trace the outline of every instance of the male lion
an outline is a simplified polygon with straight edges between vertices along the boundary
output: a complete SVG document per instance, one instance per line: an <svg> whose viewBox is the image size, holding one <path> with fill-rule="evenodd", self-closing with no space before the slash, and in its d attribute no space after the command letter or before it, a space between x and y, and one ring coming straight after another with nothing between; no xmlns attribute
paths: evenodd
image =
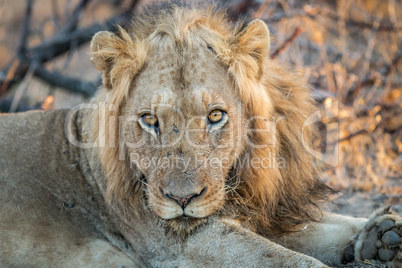
<svg viewBox="0 0 402 268"><path fill-rule="evenodd" d="M370 219L354 218L321 212L320 205L327 189L318 179L313 157L305 148L312 140L313 130L302 125L315 109L307 86L296 76L269 59L270 36L266 25L260 20L234 25L227 20L224 12L210 7L202 8L187 4L171 4L152 6L136 16L128 32L120 28L117 33L99 32L93 37L91 48L93 65L102 73L104 86L90 103L69 111L65 110L2 115L0 119L0 229L0 267L105 267L109 266L182 267L322 267L326 265L338 265L355 260L374 259L395 267L402 264L402 217L386 209L374 212Z"/></svg>

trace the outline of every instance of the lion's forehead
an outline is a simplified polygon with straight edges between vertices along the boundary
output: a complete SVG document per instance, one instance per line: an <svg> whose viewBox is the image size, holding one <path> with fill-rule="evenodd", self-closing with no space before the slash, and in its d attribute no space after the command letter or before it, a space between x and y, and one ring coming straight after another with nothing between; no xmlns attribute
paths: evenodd
<svg viewBox="0 0 402 268"><path fill-rule="evenodd" d="M165 39L172 42L171 38L168 36L161 41L162 45L155 45L151 47L145 66L141 72L136 78L137 90L144 90L150 93L154 93L162 88L167 88L173 91L177 91L178 95L181 95L183 90L196 92L203 88L211 89L217 91L223 91L232 83L226 69L219 61L215 54L207 48L209 46L204 41L200 40L191 44L173 45L163 45Z"/></svg>

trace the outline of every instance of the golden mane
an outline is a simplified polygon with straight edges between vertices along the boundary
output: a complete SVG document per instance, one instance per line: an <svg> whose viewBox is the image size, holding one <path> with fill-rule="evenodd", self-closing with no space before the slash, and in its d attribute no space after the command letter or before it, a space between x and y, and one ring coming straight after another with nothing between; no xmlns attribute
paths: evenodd
<svg viewBox="0 0 402 268"><path fill-rule="evenodd" d="M248 145L230 172L227 181L230 186L225 207L219 212L247 223L255 232L275 231L281 234L306 221L318 219L320 213L319 204L325 195L327 187L318 180L314 157L306 151L303 143L311 144L313 137L313 129L305 129L302 137L302 126L307 117L313 113L314 105L308 88L298 76L281 67L274 61L269 59L269 47L258 46L260 32L250 33L246 38L242 32L246 22L234 24L228 19L225 11L210 6L202 7L197 4L184 4L180 2L152 6L133 16L133 25L126 31L120 28L117 34L121 41L118 45L110 41L107 36L95 37L100 47L91 47L92 54L101 53L111 65L105 66L100 62L94 62L95 67L103 73L105 89L101 89L94 101L98 103L114 104L117 108L110 110L106 109L105 118L118 117L128 95L130 86L146 61L147 43L161 35L168 35L179 43L191 43L193 30L202 27L212 29L211 34L201 37L209 43L228 70L236 84L236 92L246 107L248 117L259 116L266 118L285 118L277 123L275 138L265 136L259 132L248 134L255 144L273 144L262 148L253 148ZM112 133L115 137L111 143L109 132L101 133L99 123L105 119L99 117L99 110L95 110L93 118L93 139L99 138L106 142L99 147L99 157L108 180L107 191L109 199L129 203L134 209L142 206L143 191L141 189L142 176L139 171L130 168L129 159L119 160L119 153L122 148L116 143L119 139L118 126L106 125L104 129L113 129ZM287 167L264 169L240 165L245 157L263 157L273 153L284 158ZM252 51L247 51L248 47L239 45L243 38L255 43ZM254 128L263 128L262 122L256 121Z"/></svg>

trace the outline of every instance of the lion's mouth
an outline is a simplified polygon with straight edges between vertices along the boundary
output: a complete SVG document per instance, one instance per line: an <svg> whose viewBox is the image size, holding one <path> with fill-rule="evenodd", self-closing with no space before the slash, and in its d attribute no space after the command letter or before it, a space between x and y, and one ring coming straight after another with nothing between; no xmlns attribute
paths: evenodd
<svg viewBox="0 0 402 268"><path fill-rule="evenodd" d="M194 213L195 212L191 211L185 209L181 209L181 210L175 217L169 218L164 218L167 220L174 220L178 221L187 222L196 221L197 219L201 219L207 217L208 215L199 216L195 216L193 215Z"/></svg>
<svg viewBox="0 0 402 268"><path fill-rule="evenodd" d="M190 216L183 215L173 219L165 220L164 219L166 229L168 232L172 232L177 235L184 237L191 234L199 227L203 225L207 222L209 217L199 218L192 217Z"/></svg>
<svg viewBox="0 0 402 268"><path fill-rule="evenodd" d="M170 225L176 226L180 225L180 229L184 228L192 228L192 226L197 225L208 217L214 214L221 209L224 203L224 196L215 191L208 191L206 187L197 191L197 195L188 195L184 194L180 195L174 195L160 187L156 192L155 189L150 189L147 202L151 211ZM179 229L175 227L174 229Z"/></svg>
<svg viewBox="0 0 402 268"><path fill-rule="evenodd" d="M193 217L192 217L188 215L187 216L184 212L184 214L176 218L176 219L184 221L187 221L191 219L191 218L195 218Z"/></svg>
<svg viewBox="0 0 402 268"><path fill-rule="evenodd" d="M194 219L198 219L197 218L184 214L183 215L175 218L176 220L184 222L190 222L196 220Z"/></svg>

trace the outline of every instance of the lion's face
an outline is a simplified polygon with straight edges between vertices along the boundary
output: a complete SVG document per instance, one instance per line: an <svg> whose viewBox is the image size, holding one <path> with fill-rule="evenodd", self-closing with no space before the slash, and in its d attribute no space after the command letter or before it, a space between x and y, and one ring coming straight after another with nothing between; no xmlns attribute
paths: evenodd
<svg viewBox="0 0 402 268"><path fill-rule="evenodd" d="M226 69L217 59L215 52L204 41L192 46L184 46L179 50L170 38L161 38L156 46L150 49L147 63L135 80L129 99L123 109L123 118L129 119L124 123L123 132L128 155L132 165L139 168L146 177L149 207L162 219L180 219L184 217L203 218L214 213L222 207L225 197L225 179L231 166L242 149L242 139L238 139L244 131L244 116L241 102L233 95L234 85Z"/></svg>
<svg viewBox="0 0 402 268"><path fill-rule="evenodd" d="M313 104L307 87L296 77L269 59L270 36L267 26L260 20L234 25L226 20L225 13L213 9L197 10L181 5L172 4L161 9L148 10L145 15L137 15L129 32L121 29L116 33L100 32L94 36L91 46L92 61L97 69L102 72L104 87L92 103L101 103L107 110L95 109L92 118L92 139L99 142L98 156L106 176L106 199L118 201L129 210L145 211L144 204L177 231L188 233L201 223L211 214L232 215L264 230L284 228L300 223L300 219L309 218L322 189L322 185L316 178L313 157L305 151L304 143L312 140L312 132L303 130L305 120L312 112ZM284 158L282 167L274 164L277 156ZM266 166L264 160L272 160L273 165Z"/></svg>
<svg viewBox="0 0 402 268"><path fill-rule="evenodd" d="M225 192L226 181L235 161L243 154L250 131L246 129L251 106L256 109L261 106L250 98L256 98L259 103L264 103L263 111L268 111L272 108L260 80L263 68L263 57L267 56L269 49L269 32L263 21L256 21L243 28L229 29L227 24L218 23L223 17L211 14L211 21L207 21L202 14L180 11L180 7L173 7L178 9L169 22L165 18L160 22L144 21L153 25L148 29L131 35L121 29L118 33L100 32L93 38L91 46L94 66L102 72L105 89L98 97L100 101L117 104L116 110L107 112L120 120L116 136L119 141L119 145L100 148L99 156L108 179L108 194L119 200L128 200L132 204L134 189L141 173L143 177L148 207L161 218L168 221L173 229L188 231L222 208L227 196ZM101 126L95 122L95 130L100 130ZM258 89L250 86L254 83L259 83ZM113 125L107 125L107 129L113 129Z"/></svg>

